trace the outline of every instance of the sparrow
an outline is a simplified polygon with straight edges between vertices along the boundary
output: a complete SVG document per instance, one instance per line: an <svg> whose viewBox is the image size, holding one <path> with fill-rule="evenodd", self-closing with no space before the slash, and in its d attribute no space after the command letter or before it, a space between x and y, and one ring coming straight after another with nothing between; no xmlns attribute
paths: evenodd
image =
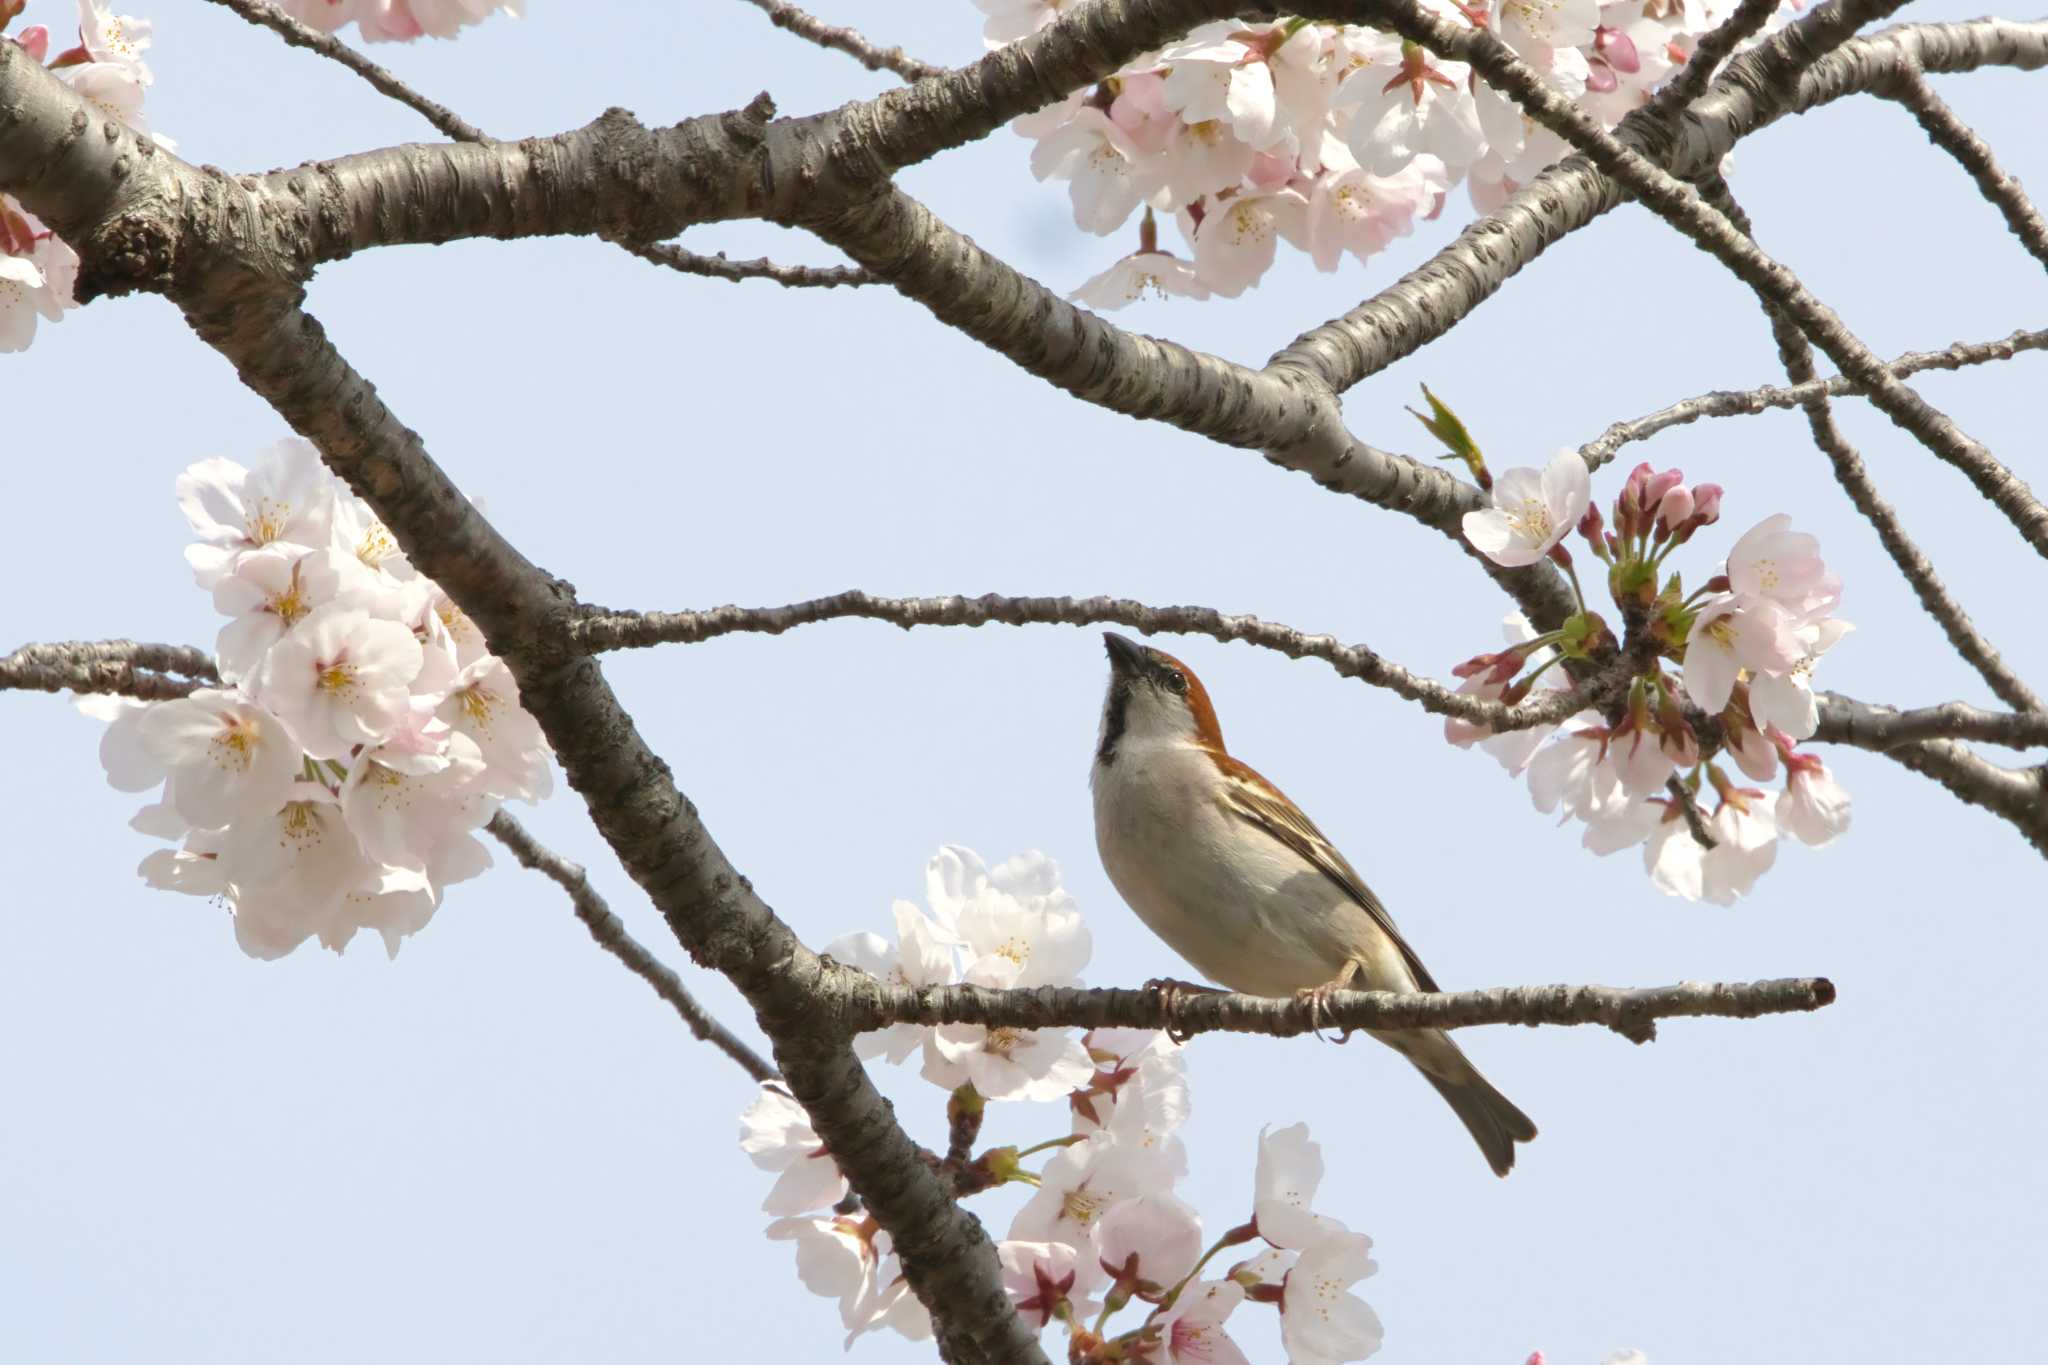
<svg viewBox="0 0 2048 1365"><path fill-rule="evenodd" d="M1439 988L1380 901L1314 823L1272 783L1227 752L1208 692L1184 662L1109 632L1105 635L1111 671L1091 777L1098 852L1113 885L1144 923L1202 975L1233 991L1269 997L1308 997L1312 1006L1334 989L1433 992ZM1452 1106L1497 1175L1505 1176L1515 1163L1515 1144L1535 1138L1535 1125L1483 1077L1444 1030L1370 1030L1409 1060Z"/></svg>

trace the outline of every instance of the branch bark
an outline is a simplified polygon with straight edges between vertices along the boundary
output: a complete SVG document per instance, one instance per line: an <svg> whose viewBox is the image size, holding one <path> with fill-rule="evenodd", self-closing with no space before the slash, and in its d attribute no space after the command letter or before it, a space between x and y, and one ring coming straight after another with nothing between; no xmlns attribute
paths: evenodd
<svg viewBox="0 0 2048 1365"><path fill-rule="evenodd" d="M1170 1028L1181 1034L1221 1031L1287 1037L1314 1032L1318 1021L1345 1029L1458 1028L1495 1024L1554 1025L1600 1024L1638 1043L1654 1040L1656 1019L1678 1017L1753 1018L1768 1014L1815 1011L1833 1003L1837 992L1827 978L1793 978L1738 984L1693 982L1643 989L1559 985L1416 994L1344 991L1324 996L1312 1020L1307 1001L1223 993L1059 987L1001 990L972 986L897 988L863 976L844 1001L845 1018L856 1031L880 1028L899 1021L930 1025L958 1023L1010 1028L1079 1027Z"/></svg>

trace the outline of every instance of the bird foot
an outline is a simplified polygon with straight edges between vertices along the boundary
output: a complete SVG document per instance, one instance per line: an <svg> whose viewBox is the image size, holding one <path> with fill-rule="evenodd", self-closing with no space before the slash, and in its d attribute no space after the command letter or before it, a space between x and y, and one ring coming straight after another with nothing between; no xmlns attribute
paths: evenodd
<svg viewBox="0 0 2048 1365"><path fill-rule="evenodd" d="M1182 1029L1177 1023L1176 1016L1182 996L1188 994L1227 994L1215 987L1169 978L1152 978L1145 982L1142 989L1159 997L1165 1022L1164 1030L1175 1044L1184 1044L1194 1035Z"/></svg>
<svg viewBox="0 0 2048 1365"><path fill-rule="evenodd" d="M1322 1030L1330 996L1340 991L1352 989L1351 977L1348 972L1345 976L1317 987L1298 990L1295 995L1295 1002L1305 1013L1310 1033L1320 1041L1325 1041ZM1340 1045L1346 1043L1355 1030L1347 1026L1341 1026L1341 1031L1335 1042Z"/></svg>

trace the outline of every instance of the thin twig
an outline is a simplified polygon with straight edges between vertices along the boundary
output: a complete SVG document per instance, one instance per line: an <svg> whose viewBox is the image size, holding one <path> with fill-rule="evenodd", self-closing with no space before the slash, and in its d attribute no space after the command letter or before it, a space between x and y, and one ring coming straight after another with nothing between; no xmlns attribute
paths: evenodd
<svg viewBox="0 0 2048 1365"><path fill-rule="evenodd" d="M780 265L765 258L737 261L729 260L722 252L714 255L695 253L667 243L640 243L612 238L617 246L650 262L688 274L728 280L763 279L789 287L828 288L882 283L879 277L860 267L817 267Z"/></svg>
<svg viewBox="0 0 2048 1365"><path fill-rule="evenodd" d="M1920 70L1902 71L1887 94L1912 112L1932 142L1956 160L1976 183L1986 200L1999 210L2013 235L2036 261L2048 267L2048 225L2030 201L2019 182L2001 170L1989 146L1940 99Z"/></svg>
<svg viewBox="0 0 2048 1365"><path fill-rule="evenodd" d="M1691 837L1703 849L1712 850L1718 846L1718 841L1709 830L1705 817L1700 809L1694 794L1677 776L1667 778L1666 788L1686 824Z"/></svg>
<svg viewBox="0 0 2048 1365"><path fill-rule="evenodd" d="M1934 619L1959 655L1975 669L1995 695L2019 711L2039 711L2042 703L2033 691L2006 663L1944 584L1927 556L1905 532L1895 509L1878 491L1860 455L1834 419L1831 403L1824 386L1803 401L1813 442L1829 460L1836 478L1859 513L1867 520L1927 614ZM1817 381L1812 349L1805 335L1781 309L1766 300L1764 309L1787 376L1802 387ZM1719 176L1703 179L1700 190L1746 237L1752 233L1750 221Z"/></svg>
<svg viewBox="0 0 2048 1365"><path fill-rule="evenodd" d="M850 55L868 70L888 70L909 81L945 74L948 68L927 63L907 55L901 47L880 47L851 27L830 25L792 4L779 0L747 0L765 14L772 24L821 47Z"/></svg>
<svg viewBox="0 0 2048 1365"><path fill-rule="evenodd" d="M256 25L272 30L290 45L304 48L343 65L385 95L416 111L438 130L455 141L488 145L493 139L449 109L423 95L345 43L306 24L263 0L210 0ZM636 256L684 273L726 280L765 279L790 287L829 287L875 283L875 278L859 268L783 266L767 260L730 261L721 253L710 257L669 244L637 243L614 239L614 244Z"/></svg>
<svg viewBox="0 0 2048 1365"><path fill-rule="evenodd" d="M202 687L220 683L212 658L197 648L123 640L29 644L0 659L0 690L67 691L124 695L143 700L167 700L186 696Z"/></svg>
<svg viewBox="0 0 2048 1365"><path fill-rule="evenodd" d="M847 995L846 1010L852 1028L871 1031L899 1022L933 1025L960 1023L1009 1028L1083 1027L1171 1028L1180 1035L1218 1031L1285 1037L1315 1032L1317 1021L1344 1029L1459 1028L1486 1025L1603 1025L1638 1043L1652 1041L1659 1018L1708 1016L1738 1018L1822 1009L1836 999L1835 987L1827 978L1794 978L1745 983L1688 982L1659 988L1628 989L1596 986L1532 986L1443 993L1335 992L1319 1002L1314 1019L1301 1001L1234 994L1067 987L998 990L974 986L896 987L865 976Z"/></svg>
<svg viewBox="0 0 2048 1365"><path fill-rule="evenodd" d="M583 867L542 846L510 813L500 810L484 828L507 848L521 865L549 877L569 894L577 918L585 924L594 940L650 985L676 1012L696 1037L726 1054L757 1082L780 1079L776 1068L723 1026L691 996L676 973L628 933L622 921L590 885Z"/></svg>
<svg viewBox="0 0 2048 1365"><path fill-rule="evenodd" d="M1376 0L1371 10L1399 34L1447 58L1467 62L1495 88L1510 96L1526 113L1565 140L1653 212L1712 255L1755 292L1759 300L1781 309L1842 371L1862 383L1871 402L1940 459L1958 469L2040 555L2048 559L2048 509L2023 480L1947 416L1893 376L1831 309L1808 291L1795 274L1760 249L1688 185L1621 141L1553 88L1492 33L1453 24L1411 0ZM1897 0L1873 0L1854 9L1881 13L1896 7Z"/></svg>
<svg viewBox="0 0 2048 1365"><path fill-rule="evenodd" d="M1650 102L1651 110L1660 117L1669 117L1688 108L1703 94L1723 61L1742 43L1755 35L1781 6L1782 0L1742 0L1733 13L1718 26L1701 36L1685 66Z"/></svg>
<svg viewBox="0 0 2048 1365"><path fill-rule="evenodd" d="M387 70L367 59L347 44L304 23L265 0L211 0L253 24L273 30L290 45L305 48L349 68L382 93L414 110L452 140L482 143L491 139L451 110L417 92Z"/></svg>
<svg viewBox="0 0 2048 1365"><path fill-rule="evenodd" d="M1840 374L1786 386L1765 386L1744 390L1715 390L1691 397L1637 419L1612 423L1600 436L1578 448L1582 457L1594 470L1611 461L1622 447L1701 419L1760 414L1766 411L1803 406L1817 396L1855 396L1864 392L1856 382ZM1930 370L1950 371L2011 358L2022 352L2048 350L2048 330L2022 330L1997 340L1978 343L1956 343L1941 351L1904 353L1889 363L1888 370L1899 378Z"/></svg>
<svg viewBox="0 0 2048 1365"><path fill-rule="evenodd" d="M1342 675L1385 688L1433 713L1451 716L1501 732L1557 723L1603 699L1604 680L1574 690L1547 691L1514 706L1457 693L1385 659L1363 646L1347 646L1326 635L1313 635L1246 615L1233 615L1199 606L1155 607L1121 598L1028 597L999 595L889 598L854 590L778 607L725 606L696 612L597 613L577 621L572 636L589 652L699 641L734 632L780 634L797 626L846 617L882 620L902 627L1052 624L1070 625L1121 624L1140 631L1198 634L1226 642L1240 640L1297 658L1321 659Z"/></svg>

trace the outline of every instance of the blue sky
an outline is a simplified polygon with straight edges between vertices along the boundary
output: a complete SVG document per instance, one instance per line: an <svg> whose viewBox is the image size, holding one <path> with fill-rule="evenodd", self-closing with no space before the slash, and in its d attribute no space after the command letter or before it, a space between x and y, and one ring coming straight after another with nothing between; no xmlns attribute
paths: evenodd
<svg viewBox="0 0 2048 1365"><path fill-rule="evenodd" d="M1324 1206L1375 1239L1385 1362L1591 1362L1632 1345L1657 1365L2018 1355L2048 1219L2031 987L2047 946L2040 862L2009 829L1869 754L1829 755L1858 800L1852 833L1824 852L1789 846L1751 898L1728 910L1663 898L1629 855L1596 861L1481 756L1451 750L1419 709L1305 661L1196 639L1168 644L1206 679L1232 748L1289 791L1362 869L1445 987L1830 975L1841 1002L1815 1017L1670 1023L1648 1048L1594 1030L1475 1030L1464 1044L1543 1131L1508 1181L1490 1177L1446 1108L1384 1049L1207 1037L1191 1048L1190 1200L1220 1229L1245 1213L1259 1125L1307 1120L1329 1163ZM750 1084L587 939L556 887L508 865L459 888L394 963L372 942L260 964L238 953L221 909L142 888L130 799L100 780L95 726L48 696L0 694L14 783L3 835L15 888L1 921L0 1356L27 1361L618 1361L831 1356L841 1334L832 1304L803 1292L757 1208L769 1185L734 1142ZM672 276L592 241L555 240L377 251L322 271L308 302L356 365L515 543L597 603L652 608L775 603L833 591L1099 593L1208 604L1333 634L1435 675L1493 641L1506 601L1437 535L1229 449L1072 402L883 290L801 292ZM606 670L735 863L811 945L887 921L941 843L1054 856L1096 935L1091 983L1134 984L1180 967L1120 903L1095 860L1086 778L1105 666L1094 630L917 631L853 622L614 657ZM95 303L6 360L13 589L0 598L0 642L121 636L209 644L219 622L185 570L173 478L202 456L251 457L283 428L158 298ZM1497 464L1528 463L1693 392L1778 379L1769 333L1746 291L1646 213L1627 207L1548 252L1454 334L1347 395L1352 428L1375 443L1427 453L1404 407L1426 381L1461 412ZM1780 126L1740 148L1732 179L1764 242L1883 355L2004 335L2048 304L2040 271L1900 109L1865 101ZM621 104L651 123L740 106L764 87L794 113L883 89L883 80L773 30L751 6L536 2L531 17L380 57L496 136L558 132ZM1826 660L1824 684L1901 705L1987 696L1923 616L1789 413L1675 430L1640 455L1728 487L1726 521L1701 538L1700 564L1776 510L1818 533L1859 629ZM158 11L151 116L191 160L252 171L428 135L414 115L208 5ZM1853 402L1841 418L1909 528L2022 675L2048 676L2030 555L1955 473ZM1063 195L1030 179L1022 142L1005 133L907 173L906 186L975 239L1056 288L1075 286L1121 250L1073 231ZM1440 221L1372 263L1321 276L1295 256L1243 301L1140 306L1118 320L1250 363L1395 278L1470 216L1460 193ZM1915 385L2040 487L2040 356ZM753 1031L733 992L686 963L566 794L527 816L729 1024ZM2021 179L2048 184L2038 78L1999 73L1939 83ZM970 4L819 3L827 15L946 62L979 51ZM830 251L779 230L730 224L690 233L689 247L828 263ZM909 1073L882 1075L912 1133L937 1141L944 1097ZM993 1134L1030 1141L1065 1125L1054 1108L1005 1115ZM929 1348L868 1338L857 1360L924 1360ZM1254 1360L1278 1360L1277 1333L1242 1319ZM982 1216L1000 1233L1017 1201L991 1196Z"/></svg>

